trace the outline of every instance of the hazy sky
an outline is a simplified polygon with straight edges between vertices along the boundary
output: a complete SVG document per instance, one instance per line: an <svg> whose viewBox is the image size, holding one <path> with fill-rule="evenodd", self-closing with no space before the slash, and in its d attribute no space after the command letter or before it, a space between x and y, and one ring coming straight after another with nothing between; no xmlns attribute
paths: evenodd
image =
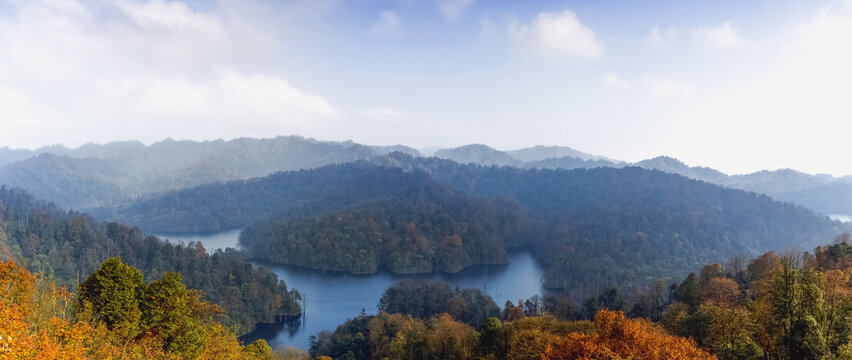
<svg viewBox="0 0 852 360"><path fill-rule="evenodd" d="M326 140L351 140L372 144L401 143L417 147L484 143L504 150L539 144L570 146L584 151L630 161L666 154L694 165L710 166L731 173L788 167L810 172L852 174L852 141L852 1L656 1L312 0L272 1L0 0L0 146L30 148L58 142L74 147L84 143L136 139L149 143L167 137L195 140L296 134Z"/></svg>

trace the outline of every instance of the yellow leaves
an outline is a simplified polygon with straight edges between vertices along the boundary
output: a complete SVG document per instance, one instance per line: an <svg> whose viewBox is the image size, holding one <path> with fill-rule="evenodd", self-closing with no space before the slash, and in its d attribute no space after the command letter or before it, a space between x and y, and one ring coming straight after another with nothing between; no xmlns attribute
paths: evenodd
<svg viewBox="0 0 852 360"><path fill-rule="evenodd" d="M158 332L146 332L132 339L127 339L103 324L91 325L84 321L70 321L67 316L73 294L63 287L58 287L51 281L39 279L34 275L12 262L0 263L0 360L13 359L65 360L86 359L104 360L121 359L153 359L166 360L179 359L178 355L165 350L163 337ZM199 320L203 349L196 359L260 359L255 354L243 351L235 334L215 322L224 312L221 307L205 302L200 291L188 291L185 300L193 318ZM77 319L86 317L77 313Z"/></svg>
<svg viewBox="0 0 852 360"><path fill-rule="evenodd" d="M20 308L20 312L24 314L28 313L36 288L35 289L36 278L26 270L17 266L14 262L9 261L0 263L0 300L15 304Z"/></svg>

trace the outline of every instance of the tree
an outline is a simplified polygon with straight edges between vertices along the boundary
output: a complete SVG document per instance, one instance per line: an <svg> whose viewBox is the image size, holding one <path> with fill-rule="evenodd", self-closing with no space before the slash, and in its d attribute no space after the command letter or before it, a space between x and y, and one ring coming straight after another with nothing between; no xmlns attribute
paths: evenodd
<svg viewBox="0 0 852 360"><path fill-rule="evenodd" d="M503 343L501 327L502 324L499 319L490 316L483 325L480 330L478 351L481 356L486 356L489 354L501 354L503 350Z"/></svg>
<svg viewBox="0 0 852 360"><path fill-rule="evenodd" d="M78 293L77 311L83 319L90 320L95 323L104 323L107 327L125 338L130 338L138 333L140 326L141 312L139 308L139 302L144 293L144 286L142 274L135 267L124 264L117 256L106 260L80 287Z"/></svg>
<svg viewBox="0 0 852 360"><path fill-rule="evenodd" d="M736 302L740 295L740 290L738 285L734 280L727 278L712 278L706 285L701 288L700 295L702 303L710 303L720 305L732 305Z"/></svg>
<svg viewBox="0 0 852 360"><path fill-rule="evenodd" d="M583 359L612 359L675 360L698 359L707 360L716 359L714 356L697 347L693 341L669 335L645 320L630 320L625 318L622 312L607 311L601 310L595 317L595 332L589 335L585 334L574 333L551 342L546 346L543 358L556 360Z"/></svg>
<svg viewBox="0 0 852 360"><path fill-rule="evenodd" d="M691 311L695 311L698 307L700 303L700 285L697 277L694 273L690 273L677 288L675 295L676 300L688 305Z"/></svg>

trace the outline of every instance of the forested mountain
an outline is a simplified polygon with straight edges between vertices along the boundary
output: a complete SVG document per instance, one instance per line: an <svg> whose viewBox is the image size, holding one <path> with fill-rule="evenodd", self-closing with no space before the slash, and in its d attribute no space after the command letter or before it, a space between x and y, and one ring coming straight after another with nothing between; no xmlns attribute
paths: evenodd
<svg viewBox="0 0 852 360"><path fill-rule="evenodd" d="M105 217L113 217L121 221L139 226L149 231L162 232L182 232L215 231L242 227L263 218L274 215L278 218L309 217L314 215L347 208L354 205L374 203L398 197L415 192L422 187L437 186L425 173L406 172L401 169L377 166L362 161L338 165L331 165L315 169L278 173L259 178L203 185L198 187L168 193L116 209L102 209L94 212Z"/></svg>
<svg viewBox="0 0 852 360"><path fill-rule="evenodd" d="M478 144L471 144L449 149L443 149L436 152L434 156L440 158L452 160L461 164L473 163L483 165L514 166L521 166L523 162L513 157L505 152L494 149L486 145Z"/></svg>
<svg viewBox="0 0 852 360"><path fill-rule="evenodd" d="M421 176L421 183L404 193L388 199L350 207L320 215L304 217L276 217L256 222L244 229L239 241L254 258L272 262L354 273L374 273L382 269L401 274L441 271L446 272L457 272L468 266L479 264L506 264L506 247L526 243L534 228L524 209L512 201L483 199L459 193Z"/></svg>
<svg viewBox="0 0 852 360"><path fill-rule="evenodd" d="M253 256L276 262L366 274L384 268L395 272L454 271L476 263L499 262L506 247L530 247L545 265L545 287L572 289L578 297L609 284L634 283L652 278L678 276L693 266L740 253L755 254L771 249L811 246L844 230L845 225L814 214L805 208L772 200L767 196L726 188L676 175L633 167L566 170L527 169L465 165L435 158L417 158L397 153L377 160L378 165L366 162L338 165L174 192L117 211L121 219L167 231L189 228L211 230L248 225L241 241Z"/></svg>
<svg viewBox="0 0 852 360"><path fill-rule="evenodd" d="M812 175L789 169L783 169L772 171L761 171L749 174L737 175L727 175L716 170L704 167L690 167L675 159L667 157L658 157L653 159L637 162L636 166L673 173L735 189L740 189L769 195L778 200L791 202L802 205L826 215L839 214L852 214L852 182L847 178L837 178L823 174Z"/></svg>
<svg viewBox="0 0 852 360"><path fill-rule="evenodd" d="M64 211L54 205L38 201L22 190L0 187L0 261L12 260L60 285L66 285L73 289L106 259L115 256L140 269L145 276L157 278L170 271L183 274L182 282L190 288L203 291L208 301L222 306L227 312L222 322L229 326L236 326L240 332L249 332L256 323L273 321L276 316L300 314L298 293L291 290L270 271L255 268L238 253L231 249L210 254L198 243L183 245L170 244L152 236L144 236L139 228L131 228L115 223L103 223L81 213Z"/></svg>
<svg viewBox="0 0 852 360"><path fill-rule="evenodd" d="M221 140L200 142L165 140L146 146L138 142L119 142L102 145L88 144L76 149L68 149L62 146L45 147L30 152L5 149L0 152L0 174L0 184L21 187L38 197L55 201L61 206L77 209L121 204L141 196L210 183L263 176L279 171L305 169L369 158L395 151L418 155L417 150L402 146L373 147L347 142L325 142L293 136L268 139L251 139L243 138L226 141Z"/></svg>
<svg viewBox="0 0 852 360"><path fill-rule="evenodd" d="M520 161L527 162L534 162L549 159L569 157L584 160L610 160L604 157L590 154L569 147L561 146L548 146L536 145L536 146L514 150L506 151L507 154Z"/></svg>
<svg viewBox="0 0 852 360"><path fill-rule="evenodd" d="M242 139L198 142L167 139L148 146L136 141L116 142L102 145L87 144L75 149L57 145L31 150L0 148L0 184L22 187L40 198L50 199L65 207L81 209L129 204L140 197L146 198L166 191L188 188L198 185L264 176L276 172L311 168L359 160L367 160L397 151L420 157L418 150L401 145L387 146L367 146L349 142L325 142L293 136L270 139ZM676 159L662 156L632 164L639 167L672 173L732 188L767 194L778 200L795 202L824 214L852 214L852 181L827 175L811 175L788 169L732 176L707 167L690 167ZM438 151L434 156L459 162L524 168L565 169L630 166L631 164L581 152L568 147L540 146L502 152L485 145L473 144Z"/></svg>
<svg viewBox="0 0 852 360"><path fill-rule="evenodd" d="M447 160L414 158L398 154L384 159L387 163L413 170L427 171L436 180L464 192L487 197L509 197L517 201L548 224L535 242L531 240L530 245L546 265L545 286L573 289L590 286L586 291L608 284L659 276L667 269L687 268L700 258L713 259L739 253L754 254L770 249L781 249L789 247L807 248L844 230L846 225L815 214L801 206L777 202L764 195L729 189L671 174L632 167L565 170L524 170L507 167L464 166Z"/></svg>
<svg viewBox="0 0 852 360"><path fill-rule="evenodd" d="M500 151L484 145L468 145L460 147L438 151L436 157L455 161L461 163L473 163L481 165L511 166L520 168L563 169L634 166L676 174L726 187L766 194L778 200L794 202L826 215L837 214L852 214L852 182L847 178L837 178L823 174L812 175L789 169L783 169L771 171L765 170L749 174L729 175L708 167L690 167L677 159L665 156L661 156L633 163L627 163L585 153L566 147L550 147L540 146L510 151Z"/></svg>

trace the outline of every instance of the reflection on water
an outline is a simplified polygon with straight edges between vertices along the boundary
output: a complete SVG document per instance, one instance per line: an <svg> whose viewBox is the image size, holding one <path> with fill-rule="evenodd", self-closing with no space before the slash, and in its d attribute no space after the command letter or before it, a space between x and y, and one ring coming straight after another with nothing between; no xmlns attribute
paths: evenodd
<svg viewBox="0 0 852 360"><path fill-rule="evenodd" d="M255 264L269 268L285 281L288 287L296 289L304 296L304 317L299 324L289 323L267 324L242 338L246 343L263 337L273 348L294 346L304 349L308 349L310 336L324 330L332 331L347 319L356 316L363 311L369 314L376 314L379 300L384 290L400 279L415 278L434 280L444 280L453 287L466 288L476 288L488 293L501 308L508 299L514 302L542 293L541 280L542 270L530 253L516 253L509 255L509 265L478 265L453 274L396 275L385 272L372 275L355 275L327 272L297 267Z"/></svg>
<svg viewBox="0 0 852 360"><path fill-rule="evenodd" d="M454 274L397 275L386 272L369 275L355 275L288 266L261 264L253 265L267 267L285 281L289 289L296 289L304 296L304 316L266 324L258 324L255 331L242 337L245 344L263 338L274 348L293 346L307 350L310 336L324 330L332 331L347 319L356 316L363 311L369 314L376 314L379 300L383 292L396 281L408 278L418 278L432 280L442 279L452 286L462 288L476 288L488 293L501 308L508 299L514 302L543 293L541 285L542 269L530 253L510 253L508 265L477 265ZM209 252L230 247L237 247L240 230L231 230L217 233L195 234L163 234L157 235L175 243L201 242Z"/></svg>
<svg viewBox="0 0 852 360"><path fill-rule="evenodd" d="M180 234L172 233L167 233L151 234L163 239L165 239L172 243L181 244L187 244L191 242L198 242L202 243L208 254L212 254L218 249L224 250L229 247L239 249L238 239L241 229L234 229L220 232L208 233L184 233Z"/></svg>

